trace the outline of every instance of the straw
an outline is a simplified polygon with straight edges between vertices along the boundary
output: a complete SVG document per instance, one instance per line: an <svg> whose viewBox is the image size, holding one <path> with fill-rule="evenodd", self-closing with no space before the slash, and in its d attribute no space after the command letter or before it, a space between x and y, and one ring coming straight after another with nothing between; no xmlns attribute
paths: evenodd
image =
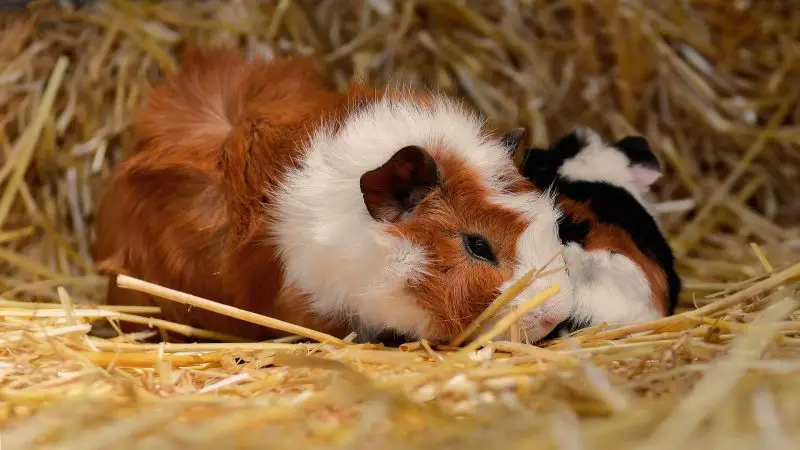
<svg viewBox="0 0 800 450"><path fill-rule="evenodd" d="M96 0L68 10L65 2L29 2L27 11L0 13L0 441L2 448L131 448L200 450L225 448L406 449L683 449L792 448L800 436L800 313L795 306L800 290L800 211L798 97L800 10L763 2L535 1L389 1L385 0L234 2ZM529 344L519 315L535 309L556 287L531 289L534 280L561 268L543 267L522 276L448 346L421 339L395 348L340 339L220 304L123 277L160 295L288 333L286 338L257 343L163 319L157 306L104 306L108 280L98 275L91 256L96 209L116 164L135 151L133 114L163 77L178 68L187 45L236 47L249 57L307 56L333 89L344 89L355 77L374 84L436 89L482 111L499 132L526 126L526 145L545 146L577 125L591 126L612 141L631 133L646 137L665 170L651 190L659 225L676 253L676 267L684 282L676 316L637 324L599 323L565 337ZM154 329L123 335L116 327L121 320L152 325ZM174 332L212 342L166 343Z"/></svg>
<svg viewBox="0 0 800 450"><path fill-rule="evenodd" d="M517 280L503 292L468 326L455 338L451 340L450 345L455 346L459 346L486 321L490 318L494 316L511 302L533 282L538 278L546 275L543 271L562 253L558 253L545 263L543 267L530 270Z"/></svg>
<svg viewBox="0 0 800 450"><path fill-rule="evenodd" d="M349 344L338 338L310 329L234 307L198 297L134 278L126 275L117 275L116 282L120 288L134 290L153 295L168 300L200 308L259 325L313 339L325 343L331 343L341 346L345 346Z"/></svg>
<svg viewBox="0 0 800 450"><path fill-rule="evenodd" d="M52 109L56 94L61 84L69 62L66 57L60 57L56 63L44 92L42 100L35 114L33 122L20 138L13 151L17 154L15 162L15 170L8 182L0 200L0 229L4 226L6 220L16 195L24 177L46 120Z"/></svg>
<svg viewBox="0 0 800 450"><path fill-rule="evenodd" d="M519 319L528 312L538 307L551 297L560 292L560 285L554 284L544 289L529 300L523 303L499 320L485 333L481 335L464 347L463 352L470 352L485 344L495 337L506 331Z"/></svg>

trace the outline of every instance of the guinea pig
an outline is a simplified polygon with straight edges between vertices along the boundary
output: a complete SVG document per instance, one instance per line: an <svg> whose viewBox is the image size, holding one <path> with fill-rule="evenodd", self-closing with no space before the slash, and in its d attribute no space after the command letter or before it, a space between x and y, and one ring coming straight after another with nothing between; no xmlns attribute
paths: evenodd
<svg viewBox="0 0 800 450"><path fill-rule="evenodd" d="M524 155L520 171L539 188L553 190L562 213L557 230L565 249L564 253L573 296L571 312L545 339L551 338L583 328L604 323L620 324L651 320L673 314L681 287L681 281L674 267L673 253L650 209L648 198L651 185L663 175L660 162L651 150L647 140L638 136L629 136L610 144L591 128L581 127L557 140L547 149L528 149Z"/></svg>
<svg viewBox="0 0 800 450"><path fill-rule="evenodd" d="M487 129L486 121L453 99L435 93L375 89L355 84L342 93L331 89L305 59L245 60L235 51L189 49L179 70L156 87L134 121L136 151L115 167L97 212L95 256L99 268L109 275L123 274L339 336L355 331L363 342L387 330L411 339L448 341L460 333L502 292L530 270L543 266L562 250L556 224L560 218L553 199L524 177L513 163L508 143L515 137ZM119 289L111 282L107 300L113 304L157 304L168 320L254 339L268 339L280 334L227 317L159 300L141 293ZM519 298L520 303L547 285L559 283L561 291L521 321L541 337L566 317L569 283L563 270L535 280ZM565 264L561 255L552 266Z"/></svg>

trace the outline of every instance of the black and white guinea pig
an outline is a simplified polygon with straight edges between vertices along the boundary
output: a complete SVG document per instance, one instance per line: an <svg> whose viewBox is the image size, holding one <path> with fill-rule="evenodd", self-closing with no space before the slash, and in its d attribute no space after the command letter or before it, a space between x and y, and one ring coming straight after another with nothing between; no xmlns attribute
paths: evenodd
<svg viewBox="0 0 800 450"><path fill-rule="evenodd" d="M647 321L673 314L681 287L681 281L675 270L673 253L650 209L647 199L651 185L663 175L661 165L644 137L629 136L610 144L593 129L582 127L560 138L547 149L532 148L525 152L521 168L523 175L542 189L551 189L563 214L558 225L573 296L570 315L545 338L551 338L583 328L604 323L617 324Z"/></svg>

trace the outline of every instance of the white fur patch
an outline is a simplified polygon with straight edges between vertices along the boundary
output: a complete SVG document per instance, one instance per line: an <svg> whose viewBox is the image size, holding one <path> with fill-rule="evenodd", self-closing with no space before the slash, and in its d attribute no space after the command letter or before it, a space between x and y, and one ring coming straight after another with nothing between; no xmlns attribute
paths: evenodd
<svg viewBox="0 0 800 450"><path fill-rule="evenodd" d="M604 140L602 136L592 129L587 127L581 127L576 130L579 136L587 145L574 157L564 162L559 170L559 175L567 180L572 181L604 182L623 189L630 193L658 224L658 220L652 204L649 200L650 192L650 185L660 176L659 172L630 165L630 161L627 156Z"/></svg>
<svg viewBox="0 0 800 450"><path fill-rule="evenodd" d="M549 193L531 192L523 195L499 196L493 199L500 205L517 211L531 222L517 241L518 264L513 277L501 288L504 290L532 269L540 269L550 262L545 272L555 269L563 269L565 262L563 255L555 256L564 249L559 237L557 224L561 214L555 206L555 198ZM541 305L521 319L526 336L531 342L543 337L568 316L573 307L571 284L565 270L560 271L537 279L511 303L501 316L510 310L529 300L542 290L555 283L560 284L560 292Z"/></svg>
<svg viewBox="0 0 800 450"><path fill-rule="evenodd" d="M576 131L586 145L576 156L564 162L559 169L559 175L568 181L584 181L605 182L624 189L636 198L640 203L645 204L643 193L640 188L634 172L629 165L630 161L622 152L610 146L598 133L588 128L580 128Z"/></svg>
<svg viewBox="0 0 800 450"><path fill-rule="evenodd" d="M289 170L284 182L274 193L273 231L285 269L285 281L311 295L313 309L320 314L355 319L352 323L362 329L375 330L387 328L419 336L427 326L431 316L413 302L405 289L407 282L423 275L427 267L425 251L405 240L386 234L386 225L375 221L367 212L359 185L361 175L382 165L399 149L412 145L428 148L436 147L461 157L479 173L487 187L498 193L508 181L508 176L516 170L501 143L481 134L481 120L447 99L439 98L429 108L407 101L386 98L362 109L347 117L338 130L325 125L312 135L298 169Z"/></svg>
<svg viewBox="0 0 800 450"><path fill-rule="evenodd" d="M651 299L651 287L641 268L629 258L621 254L613 254L607 251L595 250L588 252L576 244L570 244L564 250L570 270L569 276L572 283L574 307L571 315L576 322L592 325L604 323L631 323L656 319L660 316ZM599 134L588 128L582 128L577 131L587 144L576 157L561 166L560 175L566 179L574 181L600 181L619 187L630 193L655 220L651 205L646 199L650 185L661 173L630 166L630 161L623 153L609 145Z"/></svg>
<svg viewBox="0 0 800 450"><path fill-rule="evenodd" d="M565 247L565 256L569 269L575 303L571 315L577 321L587 323L591 326L604 323L615 324L633 323L658 319L660 315L652 303L649 282L639 266L626 256L598 250L587 252L577 244L571 244Z"/></svg>

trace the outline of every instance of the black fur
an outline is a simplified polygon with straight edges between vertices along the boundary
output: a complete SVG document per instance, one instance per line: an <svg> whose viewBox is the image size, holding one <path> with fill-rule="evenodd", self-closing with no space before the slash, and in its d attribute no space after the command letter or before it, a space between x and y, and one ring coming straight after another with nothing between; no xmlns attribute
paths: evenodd
<svg viewBox="0 0 800 450"><path fill-rule="evenodd" d="M558 224L559 229L558 230L560 239L563 245L566 245L570 243L576 243L583 247L585 244L585 240L590 230L590 225L588 221L577 221L566 215L564 215Z"/></svg>
<svg viewBox="0 0 800 450"><path fill-rule="evenodd" d="M628 136L615 143L614 147L623 152L633 164L637 164L649 168L656 170L660 170L660 163L655 155L650 148L648 142L643 138L639 136Z"/></svg>
<svg viewBox="0 0 800 450"><path fill-rule="evenodd" d="M588 204L600 222L616 226L628 232L639 249L646 255L651 257L665 270L668 286L668 314L673 314L681 287L681 281L674 268L674 256L670 247L657 225L654 219L634 197L622 188L601 182L579 182L565 181L560 179L555 182L555 188L559 193L576 201ZM559 229L560 234L564 225L560 224Z"/></svg>
<svg viewBox="0 0 800 450"><path fill-rule="evenodd" d="M556 192L560 191L559 186L563 180L557 174L563 162L576 156L585 145L576 133L570 133L557 141L548 149L530 149L525 153L522 165L522 174L543 190L553 186ZM559 234L562 244L577 243L582 246L585 244L585 239L590 229L589 223L585 221L576 221L572 218L565 215L559 223Z"/></svg>
<svg viewBox="0 0 800 450"><path fill-rule="evenodd" d="M535 184L541 187L546 187L552 184L558 177L558 171L563 163L567 160L573 158L582 150L585 145L580 139L577 133L572 132L563 137L557 141L548 149L533 148L526 152L522 163L522 168L523 175L529 179Z"/></svg>
<svg viewBox="0 0 800 450"><path fill-rule="evenodd" d="M671 249L654 219L638 201L624 189L604 182L569 181L560 177L557 172L565 161L576 156L586 145L577 133L573 132L566 135L557 141L548 150L534 149L527 151L522 164L522 174L542 189L553 189L555 193L588 205L601 222L616 226L628 232L639 249L646 255L650 256L665 270L668 286L668 315L674 313L681 287L681 281L674 268L674 257ZM660 164L644 138L631 136L618 141L613 147L623 152L633 164L660 170ZM577 222L565 216L559 224L559 234L562 242L566 244L573 242L583 246L590 227L587 222ZM575 331L582 326L571 318L558 327L558 333L562 330Z"/></svg>
<svg viewBox="0 0 800 450"><path fill-rule="evenodd" d="M413 337L399 333L394 330L386 330L379 333L370 343L378 343L382 344L387 347L391 347L395 348L407 343L417 341Z"/></svg>

